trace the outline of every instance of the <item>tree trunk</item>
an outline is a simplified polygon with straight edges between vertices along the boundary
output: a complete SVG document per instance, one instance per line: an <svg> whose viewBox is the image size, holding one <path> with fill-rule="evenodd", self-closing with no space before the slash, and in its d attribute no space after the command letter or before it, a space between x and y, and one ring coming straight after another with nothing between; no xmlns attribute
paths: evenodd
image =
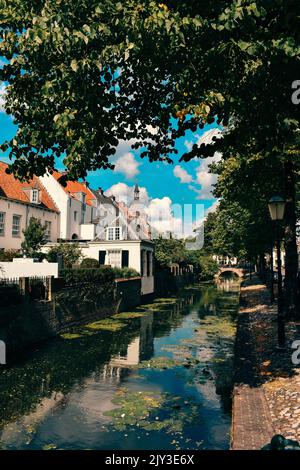
<svg viewBox="0 0 300 470"><path fill-rule="evenodd" d="M299 311L297 314L297 283L298 261L296 227L296 193L295 195L296 180L294 164L291 160L286 160L284 164L286 202L285 217L285 232L284 236L285 240L285 252L286 256L285 263L285 281L284 285L285 291L285 300L286 314L288 319L300 317Z"/></svg>

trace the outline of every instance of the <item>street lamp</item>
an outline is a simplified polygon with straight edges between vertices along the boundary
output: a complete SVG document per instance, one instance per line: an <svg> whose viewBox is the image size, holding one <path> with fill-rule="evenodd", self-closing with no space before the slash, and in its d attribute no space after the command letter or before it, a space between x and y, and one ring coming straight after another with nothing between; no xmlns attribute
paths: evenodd
<svg viewBox="0 0 300 470"><path fill-rule="evenodd" d="M284 313L283 304L282 281L282 276L281 253L281 245L279 225L280 221L282 221L284 217L285 207L285 201L282 197L278 196L273 196L270 200L268 204L271 218L276 224L276 238L277 256L278 278L278 331L278 350L285 350L285 332Z"/></svg>

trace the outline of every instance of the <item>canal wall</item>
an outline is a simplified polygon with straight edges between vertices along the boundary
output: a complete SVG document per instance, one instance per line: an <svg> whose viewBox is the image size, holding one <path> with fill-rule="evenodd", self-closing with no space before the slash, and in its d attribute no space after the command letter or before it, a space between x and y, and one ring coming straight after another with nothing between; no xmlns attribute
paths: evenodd
<svg viewBox="0 0 300 470"><path fill-rule="evenodd" d="M54 336L68 331L73 327L92 322L135 307L141 303L141 277L126 279L118 279L111 283L100 285L88 283L77 286L64 287L60 279L51 279L48 300L33 300L24 292L22 301L8 309L0 323L0 339L6 343L8 357L34 345L44 342ZM26 287L27 283L22 280L20 282ZM90 295L93 290L93 296Z"/></svg>
<svg viewBox="0 0 300 470"><path fill-rule="evenodd" d="M169 269L159 271L155 273L155 297L163 297L174 294L182 288L187 285L194 283L194 275L192 272L188 272L176 275L172 273Z"/></svg>

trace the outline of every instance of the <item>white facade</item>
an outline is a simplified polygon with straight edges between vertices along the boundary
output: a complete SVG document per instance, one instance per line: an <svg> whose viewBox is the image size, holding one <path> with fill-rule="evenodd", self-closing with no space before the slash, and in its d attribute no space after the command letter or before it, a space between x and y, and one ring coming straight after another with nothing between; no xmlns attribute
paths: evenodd
<svg viewBox="0 0 300 470"><path fill-rule="evenodd" d="M90 242L84 245L81 243L80 247L84 256L89 258L93 258L100 262L103 265L109 265L113 267L128 267L136 270L141 276L141 295L153 294L154 290L154 247L153 243L149 241L133 240L116 240L114 241L96 241Z"/></svg>
<svg viewBox="0 0 300 470"><path fill-rule="evenodd" d="M60 222L58 213L35 204L29 204L18 201L14 201L0 196L0 249L10 250L11 249L17 250L21 249L21 244L24 240L23 230L27 228L31 217L40 221L42 225L47 225L49 229L49 241L53 242L57 241L59 230L59 224Z"/></svg>
<svg viewBox="0 0 300 470"><path fill-rule="evenodd" d="M54 276L56 279L58 276L58 263L49 263L47 262L37 263L32 259L15 258L12 262L0 262L0 278L12 278L17 279L21 277L39 277Z"/></svg>
<svg viewBox="0 0 300 470"><path fill-rule="evenodd" d="M47 174L40 178L40 180L51 196L60 212L60 229L58 238L62 240L80 239L84 239L87 234L91 235L93 233L91 229L81 228L82 225L87 225L92 224L96 209L82 201L69 195L57 180L51 174Z"/></svg>

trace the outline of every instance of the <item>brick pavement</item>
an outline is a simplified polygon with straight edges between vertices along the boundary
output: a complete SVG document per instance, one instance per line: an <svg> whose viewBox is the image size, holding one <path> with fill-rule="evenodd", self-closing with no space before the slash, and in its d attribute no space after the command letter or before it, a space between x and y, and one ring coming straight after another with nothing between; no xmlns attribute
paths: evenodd
<svg viewBox="0 0 300 470"><path fill-rule="evenodd" d="M231 449L236 450L255 450L259 449L269 442L274 434L281 434L288 438L300 440L300 369L293 366L291 360L292 350L288 347L286 353L277 353L276 348L276 307L270 304L269 292L255 275L252 280L246 280L241 290L241 307L239 312L238 329L235 350L235 383L233 397L233 413L231 439ZM287 345L290 346L295 339L300 339L300 330L299 325L290 322L287 326Z"/></svg>

